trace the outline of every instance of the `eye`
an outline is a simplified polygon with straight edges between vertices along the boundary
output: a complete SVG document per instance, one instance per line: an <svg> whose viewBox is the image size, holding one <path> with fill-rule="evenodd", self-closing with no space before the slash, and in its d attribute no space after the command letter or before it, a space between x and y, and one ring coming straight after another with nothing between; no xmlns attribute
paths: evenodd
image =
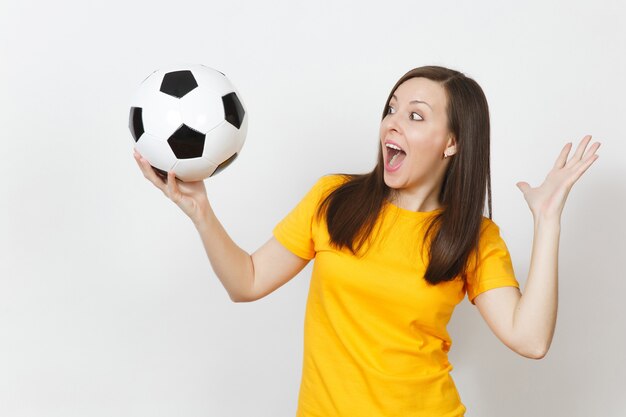
<svg viewBox="0 0 626 417"><path fill-rule="evenodd" d="M411 115L411 120L414 120L418 121L423 120L422 116L415 112L412 112ZM420 117L418 118L420 119L415 119L414 116Z"/></svg>
<svg viewBox="0 0 626 417"><path fill-rule="evenodd" d="M389 114L393 114L395 110L394 108L389 105L387 107L387 112L385 113Z"/></svg>

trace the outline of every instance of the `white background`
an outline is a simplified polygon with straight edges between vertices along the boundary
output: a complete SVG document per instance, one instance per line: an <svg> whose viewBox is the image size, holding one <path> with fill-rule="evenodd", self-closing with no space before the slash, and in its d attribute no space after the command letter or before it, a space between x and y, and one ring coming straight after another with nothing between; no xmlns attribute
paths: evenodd
<svg viewBox="0 0 626 417"><path fill-rule="evenodd" d="M526 281L533 233L532 216L515 182L541 183L566 141L577 143L587 133L602 143L600 157L572 189L562 219L559 272L559 313L556 332L549 355L537 362L511 352L491 332L467 299L457 308L451 322L453 375L469 416L625 416L626 333L624 324L625 180L626 7L622 1L501 2L247 1L1 1L0 9L0 416L294 416L301 373L302 329L311 265L293 280L257 303L232 303L208 263L195 228L181 211L143 178L132 157L133 142L128 129L129 95L150 72L172 63L201 63L224 71L240 92L250 114L247 142L237 162L206 183L214 209L235 241L251 253L271 236L271 229L300 199L319 176L329 173L370 171L375 162L380 115L389 90L400 76L413 67L434 64L461 70L482 85L490 105L492 128L492 177L494 218L507 242L522 289Z"/></svg>

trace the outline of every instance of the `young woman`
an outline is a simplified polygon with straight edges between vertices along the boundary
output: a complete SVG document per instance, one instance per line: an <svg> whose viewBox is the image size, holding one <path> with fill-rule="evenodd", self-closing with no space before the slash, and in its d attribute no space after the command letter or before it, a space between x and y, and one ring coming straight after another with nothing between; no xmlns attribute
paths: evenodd
<svg viewBox="0 0 626 417"><path fill-rule="evenodd" d="M467 295L497 337L508 347L524 357L542 359L551 344L557 314L557 263L561 213L571 187L597 158L598 141L587 149L592 136L585 136L570 159L571 142L565 145L543 183L534 189L524 182L517 183L535 219L532 257L524 293L520 293L507 248L491 215L490 158L490 127L487 101L480 86L462 73L442 67L431 66L412 69L395 84L385 104L380 127L378 163L372 172L362 175L330 175L322 177L295 208L275 227L273 237L252 255L236 246L211 210L203 182L181 183L171 171L164 183L138 153L134 155L145 177L181 208L196 225L213 268L233 301L255 301L284 285L315 258L306 310L303 369L297 417L414 416L460 417L466 412L450 375L451 365L446 358L452 342L445 329L455 306ZM483 216L487 196L489 218Z"/></svg>

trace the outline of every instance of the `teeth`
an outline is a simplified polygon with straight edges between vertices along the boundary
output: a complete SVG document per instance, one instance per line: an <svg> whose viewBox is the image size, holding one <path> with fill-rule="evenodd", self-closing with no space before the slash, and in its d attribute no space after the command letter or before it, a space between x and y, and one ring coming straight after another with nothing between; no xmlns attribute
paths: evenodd
<svg viewBox="0 0 626 417"><path fill-rule="evenodd" d="M395 160L398 155L399 154L395 154L391 159L389 163L389 164L392 168L394 165Z"/></svg>
<svg viewBox="0 0 626 417"><path fill-rule="evenodd" d="M399 147L393 144L388 143L387 142L386 147L400 151L401 151L403 150Z"/></svg>

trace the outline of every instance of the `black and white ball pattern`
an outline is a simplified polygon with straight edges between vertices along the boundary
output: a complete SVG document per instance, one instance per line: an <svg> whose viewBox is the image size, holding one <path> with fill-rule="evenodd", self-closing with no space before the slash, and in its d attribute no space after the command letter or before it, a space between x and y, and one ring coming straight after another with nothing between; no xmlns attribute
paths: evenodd
<svg viewBox="0 0 626 417"><path fill-rule="evenodd" d="M240 152L245 141L248 117L240 96L232 84L224 74L214 69L201 65L195 65L186 67L173 67L155 71L142 82L132 99L129 120L129 126L137 151L148 160L155 170L161 175L173 169L181 181L195 181L204 179L216 174L233 162Z"/></svg>

